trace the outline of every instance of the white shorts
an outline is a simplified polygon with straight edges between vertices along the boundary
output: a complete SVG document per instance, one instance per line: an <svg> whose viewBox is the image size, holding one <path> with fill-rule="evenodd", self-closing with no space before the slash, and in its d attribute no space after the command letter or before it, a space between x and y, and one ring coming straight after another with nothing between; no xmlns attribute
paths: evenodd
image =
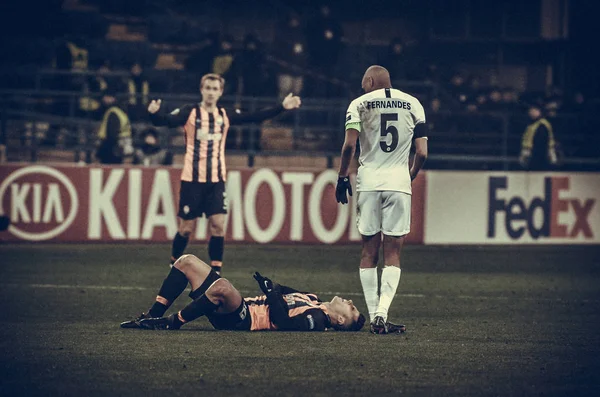
<svg viewBox="0 0 600 397"><path fill-rule="evenodd" d="M402 192L392 191L361 191L357 193L357 226L361 235L367 236L371 236L381 232L386 235L399 237L408 234L410 230L411 210L411 195Z"/></svg>

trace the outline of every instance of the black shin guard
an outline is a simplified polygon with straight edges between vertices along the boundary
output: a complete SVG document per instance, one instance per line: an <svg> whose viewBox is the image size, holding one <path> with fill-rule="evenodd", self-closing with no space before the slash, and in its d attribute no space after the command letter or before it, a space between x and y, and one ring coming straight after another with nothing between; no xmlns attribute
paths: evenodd
<svg viewBox="0 0 600 397"><path fill-rule="evenodd" d="M223 262L224 246L224 236L211 236L208 246L208 252L211 262Z"/></svg>
<svg viewBox="0 0 600 397"><path fill-rule="evenodd" d="M188 280L185 274L175 267L172 267L168 275L164 280L157 297L157 300L149 311L148 314L152 317L159 317L163 316L167 309L173 302L185 289L188 283Z"/></svg>
<svg viewBox="0 0 600 397"><path fill-rule="evenodd" d="M183 236L177 232L173 240L172 247L171 263L174 263L184 252L187 246L189 240L189 236Z"/></svg>

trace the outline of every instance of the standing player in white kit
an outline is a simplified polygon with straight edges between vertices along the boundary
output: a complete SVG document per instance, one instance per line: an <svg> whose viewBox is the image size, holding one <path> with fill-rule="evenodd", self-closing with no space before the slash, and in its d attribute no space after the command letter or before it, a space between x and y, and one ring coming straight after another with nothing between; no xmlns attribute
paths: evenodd
<svg viewBox="0 0 600 397"><path fill-rule="evenodd" d="M405 237L410 232L411 198L411 184L427 159L427 132L424 109L416 98L392 87L389 72L383 67L375 65L368 68L363 76L362 85L365 94L351 102L347 112L345 125L346 135L341 154L341 160L335 198L342 204L348 203L347 193L353 195L348 175L350 162L356 150L357 138L360 143L359 165L356 183L357 197L357 225L362 238L362 251L360 265L360 278L371 321L371 332L377 334L400 333L405 331L405 326L393 324L387 321L389 307L395 295L400 278L400 253ZM380 245L383 245L384 267L381 276L380 294L378 296L378 282L377 267ZM413 139L416 151L412 165L409 169L409 155Z"/></svg>

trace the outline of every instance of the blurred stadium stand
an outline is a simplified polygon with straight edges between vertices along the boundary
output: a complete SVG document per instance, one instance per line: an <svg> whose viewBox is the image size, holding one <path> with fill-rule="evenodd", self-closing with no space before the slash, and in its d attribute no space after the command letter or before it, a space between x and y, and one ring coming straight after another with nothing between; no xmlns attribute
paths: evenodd
<svg viewBox="0 0 600 397"><path fill-rule="evenodd" d="M585 6L571 4L569 20L565 9L549 7L560 2L506 0L484 5L466 0L406 0L401 3L383 0L366 7L345 7L342 2L330 1L333 16L339 20L344 31L341 51L337 65L332 70L322 71L311 67L299 69L306 76L302 110L262 126L262 154L321 155L328 158L337 156L343 137L344 114L349 100L360 93L360 79L366 67L381 60L393 38L401 37L409 67L408 80L395 81L395 86L416 96L425 105L431 128L429 168L481 169L516 169L520 138L527 121L524 106L532 100L558 100L564 107L552 121L565 154L564 169L600 169L600 142L597 93L598 80L582 81L580 60L581 41L572 43L571 36L580 38L588 33L579 22L586 17ZM196 101L201 71L184 69L188 57L203 46L207 35L212 32L232 36L237 52L246 34L253 34L264 43L271 79L281 67L291 67L277 54L273 45L279 20L291 11L297 12L306 23L316 12L316 6L300 1L263 0L251 2L234 0L217 5L209 1L105 0L48 1L43 10L47 17L22 26L24 11L34 3L27 1L2 6L1 28L11 32L0 41L3 55L0 66L0 143L7 146L7 160L40 161L50 150L64 160L89 160L94 147L96 117L77 114L76 105L83 93L72 86L61 86L62 72L55 70L57 46L66 39L75 38L89 52L88 71L73 74L70 79L92 78L97 68L105 64L111 65L110 78L123 79L134 62L140 62L151 88L151 97L163 97L172 104ZM521 94L521 107L469 111L467 107L479 92L469 91L465 100L459 98L449 84L450 77L457 73L480 79L480 92L493 87L515 89ZM276 90L266 85L264 95L252 98L234 90L222 102L248 110L275 103ZM585 90L586 104L579 109L569 108L567 95L577 90ZM180 153L183 149L175 129L164 140ZM62 141L57 143L45 135L57 125ZM547 93L554 86L562 87L563 97L557 99ZM430 107L433 99L442 101L442 111L432 112ZM230 153L245 153L233 142ZM56 112L56 103L64 104L62 114ZM235 77L227 84L236 85ZM144 128L142 119L136 127Z"/></svg>

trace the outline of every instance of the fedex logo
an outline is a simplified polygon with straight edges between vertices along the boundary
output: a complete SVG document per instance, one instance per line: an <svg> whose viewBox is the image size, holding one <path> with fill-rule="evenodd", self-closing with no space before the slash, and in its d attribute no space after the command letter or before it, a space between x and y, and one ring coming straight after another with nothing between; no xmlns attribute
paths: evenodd
<svg viewBox="0 0 600 397"><path fill-rule="evenodd" d="M583 235L587 240L594 237L589 218L596 201L592 198L581 200L577 198L561 198L561 192L569 192L569 177L544 177L544 187L542 196L533 197L531 201L527 202L521 197L515 196L508 199L501 198L502 192L508 189L508 177L503 177L490 177L489 181L488 224L487 236L493 239L496 235L498 213L504 213L504 228L511 239L520 239L527 231L534 240L541 237L552 238L575 238ZM560 214L570 213L575 217L573 222L566 224L560 222Z"/></svg>

